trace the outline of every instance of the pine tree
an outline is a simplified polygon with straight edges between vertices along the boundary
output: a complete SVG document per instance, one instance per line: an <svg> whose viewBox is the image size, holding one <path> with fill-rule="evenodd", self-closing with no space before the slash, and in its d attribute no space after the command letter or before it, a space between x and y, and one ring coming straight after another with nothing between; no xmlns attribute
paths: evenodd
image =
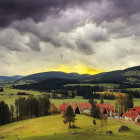
<svg viewBox="0 0 140 140"><path fill-rule="evenodd" d="M101 114L99 106L96 106L96 102L92 99L90 99L89 102L91 105L91 114L93 118L98 118L99 120L100 116L100 112Z"/></svg>
<svg viewBox="0 0 140 140"><path fill-rule="evenodd" d="M1 101L0 104L0 125L6 124L6 123L10 122L10 111L8 105L3 101Z"/></svg>
<svg viewBox="0 0 140 140"><path fill-rule="evenodd" d="M68 123L69 123L69 127L71 127L71 122L73 122L74 123L76 119L75 118L75 114L71 106L70 104L64 113L64 115L62 117L65 119L63 120L65 124Z"/></svg>
<svg viewBox="0 0 140 140"><path fill-rule="evenodd" d="M96 112L95 112L97 120L98 118L99 120L101 116L101 112L99 106L96 106Z"/></svg>
<svg viewBox="0 0 140 140"><path fill-rule="evenodd" d="M90 100L91 108L91 114L93 118L96 118L96 105L94 101L95 100Z"/></svg>

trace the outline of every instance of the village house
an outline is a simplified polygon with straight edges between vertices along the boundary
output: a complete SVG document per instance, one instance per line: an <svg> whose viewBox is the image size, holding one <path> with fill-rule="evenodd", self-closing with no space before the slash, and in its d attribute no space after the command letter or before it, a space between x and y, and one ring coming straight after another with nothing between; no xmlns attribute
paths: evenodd
<svg viewBox="0 0 140 140"><path fill-rule="evenodd" d="M89 114L91 111L91 104L89 103L72 103L71 105L76 115L77 114L81 114L81 113L85 114ZM107 103L103 104L105 103L96 103L97 107L98 105L102 113L107 115L108 117L112 117L114 112L114 108L111 104ZM69 103L64 103L60 105L59 110L62 114L65 110L66 110L69 105Z"/></svg>
<svg viewBox="0 0 140 140"><path fill-rule="evenodd" d="M140 107L134 107L134 108L130 110L123 114L123 118L125 118L127 120L131 120L137 122L139 122L140 124Z"/></svg>
<svg viewBox="0 0 140 140"><path fill-rule="evenodd" d="M76 114L86 113L87 114L91 112L91 107L90 103L72 103L72 105L71 105Z"/></svg>

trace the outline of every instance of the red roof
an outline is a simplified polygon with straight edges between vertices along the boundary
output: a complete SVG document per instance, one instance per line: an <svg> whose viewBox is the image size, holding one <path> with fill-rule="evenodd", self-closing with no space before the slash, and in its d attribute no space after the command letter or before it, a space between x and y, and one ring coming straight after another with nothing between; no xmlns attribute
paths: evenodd
<svg viewBox="0 0 140 140"><path fill-rule="evenodd" d="M90 103L72 103L72 105L71 105L73 109L76 109L77 106L79 109L91 109L91 107Z"/></svg>
<svg viewBox="0 0 140 140"><path fill-rule="evenodd" d="M99 107L102 111L103 112L104 112L106 108L108 114L109 113L111 109L113 113L114 112L114 108L111 104L107 103L106 104L102 103L103 104L96 103L97 107L98 105ZM90 103L72 103L72 105L71 105L74 110L78 107L80 109L91 109L91 107ZM67 108L69 104L68 103L64 103L59 106L59 111L62 112L60 111L65 111Z"/></svg>
<svg viewBox="0 0 140 140"><path fill-rule="evenodd" d="M62 104L60 104L59 109L60 113L62 111L65 111L69 105L69 103L65 103L65 102Z"/></svg>
<svg viewBox="0 0 140 140"><path fill-rule="evenodd" d="M114 108L111 104L107 103L103 104L105 103L96 103L97 107L98 105L99 107L102 111L103 112L104 112L106 108L107 112L108 113L109 113L111 109L113 113L114 112ZM91 109L91 104L89 103L72 103L71 105L74 110L78 107L80 109ZM60 111L65 111L67 108L69 104L68 103L64 103L59 106L59 111L62 112Z"/></svg>
<svg viewBox="0 0 140 140"><path fill-rule="evenodd" d="M134 107L134 108L123 114L123 116L131 118L134 122L136 118L139 114L140 112L140 107Z"/></svg>

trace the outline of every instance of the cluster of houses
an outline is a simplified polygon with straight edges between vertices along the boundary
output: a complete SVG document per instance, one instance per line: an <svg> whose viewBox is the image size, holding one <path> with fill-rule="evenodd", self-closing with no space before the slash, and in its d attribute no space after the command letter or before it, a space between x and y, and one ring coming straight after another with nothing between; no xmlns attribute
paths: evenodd
<svg viewBox="0 0 140 140"><path fill-rule="evenodd" d="M124 119L134 121L140 123L140 107L135 107L125 113L123 114L123 118L126 118Z"/></svg>
<svg viewBox="0 0 140 140"><path fill-rule="evenodd" d="M76 113L74 114L89 114L91 111L91 104L89 103L74 103L70 104L67 102L62 103L64 104L60 104L59 109L53 104L51 106L51 111L54 112L58 112L62 113L66 110L69 105L71 105L71 108L72 106L74 112ZM133 121L138 122L140 123L140 107L135 107L131 109L130 110L123 114L123 117L124 119ZM109 117L114 117L114 108L111 104L107 103L96 103L96 107L97 106L99 107L101 112L104 114L105 114Z"/></svg>
<svg viewBox="0 0 140 140"><path fill-rule="evenodd" d="M77 114L89 114L91 111L91 104L89 103L72 103L71 105L76 115ZM103 104L105 103L99 103L101 104L97 103L96 102L96 106L99 106L100 109L103 114L107 114L107 116L112 117L114 112L114 108L111 104L107 103ZM68 103L64 103L60 105L59 108L59 112L62 113L65 111L70 104Z"/></svg>

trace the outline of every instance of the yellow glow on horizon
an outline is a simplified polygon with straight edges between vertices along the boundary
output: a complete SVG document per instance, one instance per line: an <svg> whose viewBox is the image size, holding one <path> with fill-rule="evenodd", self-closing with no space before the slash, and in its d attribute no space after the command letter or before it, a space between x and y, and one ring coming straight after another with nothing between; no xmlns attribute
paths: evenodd
<svg viewBox="0 0 140 140"><path fill-rule="evenodd" d="M42 71L40 70L39 72L54 71L59 71L67 73L75 73L84 74L88 74L92 75L97 74L102 72L106 72L103 70L95 69L91 67L87 66L83 64L81 64L70 66L63 64L59 65L54 67L45 69L45 67Z"/></svg>

